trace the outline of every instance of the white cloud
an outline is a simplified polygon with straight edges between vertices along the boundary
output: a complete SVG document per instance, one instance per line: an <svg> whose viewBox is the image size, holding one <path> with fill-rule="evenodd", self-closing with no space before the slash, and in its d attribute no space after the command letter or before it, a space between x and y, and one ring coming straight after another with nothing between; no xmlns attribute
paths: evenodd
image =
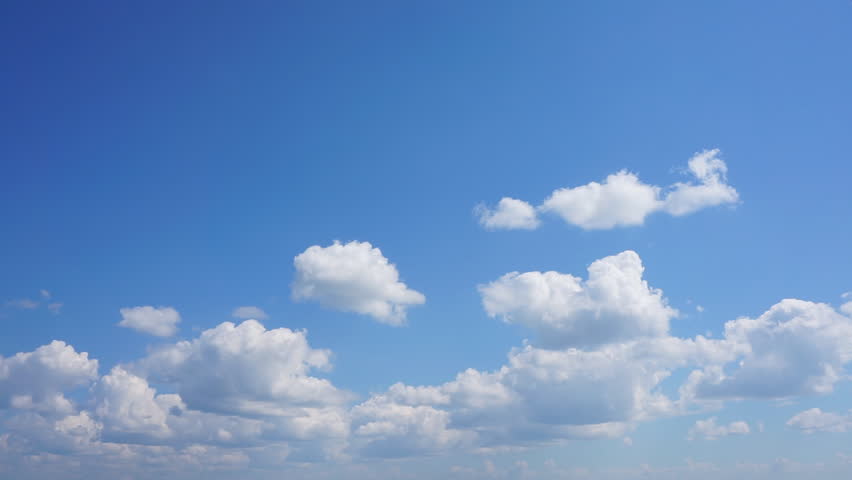
<svg viewBox="0 0 852 480"><path fill-rule="evenodd" d="M725 342L741 353L737 367L726 370L721 363L692 373L684 389L687 395L707 399L744 398L783 398L804 395L825 394L833 391L834 385L844 377L844 367L852 358L852 319L838 313L830 305L786 298L755 319L745 317L725 323Z"/></svg>
<svg viewBox="0 0 852 480"><path fill-rule="evenodd" d="M687 171L695 180L686 183L678 182L666 188L643 183L636 174L625 170L610 175L601 183L593 182L583 185L555 190L537 209L543 212L555 213L568 223L587 230L605 229L643 225L648 215L661 211L676 216L686 215L705 208L726 204L735 204L740 200L737 191L726 182L727 165L719 158L719 149L697 152L689 159ZM535 209L529 204L521 200L504 197L495 210L479 206L480 222L486 229L535 229L539 224Z"/></svg>
<svg viewBox="0 0 852 480"><path fill-rule="evenodd" d="M454 448L469 446L475 437L475 433L449 428L450 416L448 412L423 405L414 406L395 403L385 396L376 396L353 408L353 434L356 447L364 457L401 457L441 452Z"/></svg>
<svg viewBox="0 0 852 480"><path fill-rule="evenodd" d="M603 183L591 182L589 184L573 188L564 188L556 190L544 202L541 207L543 211L556 213L567 222L585 229L608 229L619 226L633 226L643 224L647 215L661 208L662 203L659 198L660 188L642 183L635 174L623 170L615 174L609 175Z"/></svg>
<svg viewBox="0 0 852 480"><path fill-rule="evenodd" d="M310 348L304 331L293 331L286 328L267 330L257 321L247 320L238 325L228 322L203 332L200 337L191 341L182 341L156 350L137 365L160 382L172 384L182 399L191 409L227 414L263 416L288 416L295 409L343 404L347 397L346 393L338 390L327 380L309 376L311 370L330 368L330 351Z"/></svg>
<svg viewBox="0 0 852 480"><path fill-rule="evenodd" d="M64 397L63 392L78 387L85 386L97 378L98 360L89 359L86 352L76 352L73 347L60 341L54 341L49 344L42 346L31 352L22 352L7 358L0 356L0 408L9 408L28 409L47 412L68 412L72 410L72 403Z"/></svg>
<svg viewBox="0 0 852 480"><path fill-rule="evenodd" d="M557 347L568 346L585 347L644 336L653 337L667 335L670 320L678 313L668 305L660 290L649 287L643 276L644 268L640 258L633 250L625 252L595 261L588 269L588 280L556 272L512 272L491 283L479 286L485 310L491 316L499 316L506 322L524 325L537 331L540 344Z"/></svg>
<svg viewBox="0 0 852 480"><path fill-rule="evenodd" d="M155 392L144 379L127 372L124 368L118 366L113 368L111 372L100 379L95 388L95 394L98 399L96 410L97 416L103 419L108 432L124 432L139 435L150 435L156 437L166 437L170 432L166 422L167 412L155 400Z"/></svg>
<svg viewBox="0 0 852 480"><path fill-rule="evenodd" d="M179 314L174 308L168 307L163 307L157 308L150 306L140 306L136 307L119 309L123 320L117 325L156 336L165 337L174 335L177 330L177 325L181 319Z"/></svg>
<svg viewBox="0 0 852 480"><path fill-rule="evenodd" d="M743 421L736 421L726 425L717 425L715 416L705 420L698 420L688 432L688 439L692 440L700 438L707 440L713 440L722 437L732 435L746 435L751 433L749 425Z"/></svg>
<svg viewBox="0 0 852 480"><path fill-rule="evenodd" d="M44 289L40 290L40 296L45 299L49 300L52 296L50 292L47 290Z"/></svg>
<svg viewBox="0 0 852 480"><path fill-rule="evenodd" d="M242 319L250 319L263 320L269 318L265 311L258 307L254 306L242 306L234 309L231 315L235 318Z"/></svg>
<svg viewBox="0 0 852 480"><path fill-rule="evenodd" d="M536 209L528 203L521 200L508 197L504 197L499 202L495 209L491 209L482 204L476 207L475 213L479 218L480 224L487 229L491 230L500 229L524 229L531 230L537 228L540 223L537 217Z"/></svg>
<svg viewBox="0 0 852 480"><path fill-rule="evenodd" d="M353 241L346 244L336 242L328 247L312 246L294 258L296 278L292 285L292 295L295 300L314 300L329 308L368 315L383 323L399 326L405 323L407 307L425 303L424 295L409 288L399 280L399 274L395 266L384 257L379 249L366 242Z"/></svg>
<svg viewBox="0 0 852 480"><path fill-rule="evenodd" d="M718 156L720 152L717 148L695 154L688 162L688 170L699 183L676 183L671 187L671 191L666 194L664 202L664 207L667 212L673 215L678 216L689 214L704 208L726 204L734 204L739 201L739 196L736 190L726 183L727 166Z"/></svg>
<svg viewBox="0 0 852 480"><path fill-rule="evenodd" d="M786 422L787 426L798 429L808 434L819 432L830 432L843 433L852 430L852 411L845 414L838 414L829 412L825 412L818 408L814 408L798 413Z"/></svg>

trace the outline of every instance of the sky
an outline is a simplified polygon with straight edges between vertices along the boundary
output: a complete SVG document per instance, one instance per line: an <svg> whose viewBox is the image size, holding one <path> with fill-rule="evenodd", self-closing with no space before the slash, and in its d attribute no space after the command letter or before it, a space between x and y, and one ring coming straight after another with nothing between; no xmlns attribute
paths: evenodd
<svg viewBox="0 0 852 480"><path fill-rule="evenodd" d="M848 145L852 122L852 3L844 0L817 2L659 1L541 2L232 2L4 2L0 9L0 326L0 478L141 479L571 479L848 478L852 471L852 253L852 159Z"/></svg>

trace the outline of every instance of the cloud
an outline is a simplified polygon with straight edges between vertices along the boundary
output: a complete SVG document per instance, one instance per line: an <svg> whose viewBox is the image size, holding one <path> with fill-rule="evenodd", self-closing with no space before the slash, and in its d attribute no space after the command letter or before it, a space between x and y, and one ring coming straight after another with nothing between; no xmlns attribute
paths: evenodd
<svg viewBox="0 0 852 480"><path fill-rule="evenodd" d="M268 318L268 315L261 308L254 306L242 306L234 309L231 315L235 318L242 319L252 319L263 320Z"/></svg>
<svg viewBox="0 0 852 480"><path fill-rule="evenodd" d="M504 197L499 202L495 209L491 209L486 206L481 204L475 208L475 213L479 218L480 224L485 228L489 230L502 229L525 229L529 230L537 228L540 223L537 217L536 209L528 203L521 200L508 197Z"/></svg>
<svg viewBox="0 0 852 480"><path fill-rule="evenodd" d="M712 417L705 420L698 420L688 432L688 439L691 440L697 439L714 440L718 438L733 435L746 435L751 433L749 425L743 421L736 421L726 425L716 425L717 417Z"/></svg>
<svg viewBox="0 0 852 480"><path fill-rule="evenodd" d="M733 204L739 201L739 196L736 190L726 183L727 166L718 156L720 152L717 148L695 154L688 162L688 170L697 181L689 183L675 183L666 195L664 201L664 207L667 212L675 216L679 216L689 214L704 208L726 204Z"/></svg>
<svg viewBox="0 0 852 480"><path fill-rule="evenodd" d="M177 325L181 319L179 314L174 308L168 307L163 307L157 308L150 306L140 306L131 308L122 308L120 312L123 320L117 325L132 329L155 336L166 337L174 335L177 331Z"/></svg>
<svg viewBox="0 0 852 480"><path fill-rule="evenodd" d="M584 185L557 189L535 209L529 204L521 200L504 197L493 210L485 206L477 207L481 225L487 229L534 229L538 227L537 211L556 214L568 223L586 230L598 230L643 225L647 216L657 212L665 212L675 216L686 215L705 208L726 204L736 204L739 200L738 192L726 182L727 166L719 157L720 150L712 149L696 153L690 158L686 172L694 179L689 182L678 182L666 188L643 183L636 174L624 169L608 176L600 183L594 181Z"/></svg>
<svg viewBox="0 0 852 480"><path fill-rule="evenodd" d="M801 412L789 419L786 423L787 426L800 430L807 434L812 434L818 432L828 432L843 433L852 430L852 411L845 414L838 414L829 412L825 412L818 408L813 408Z"/></svg>
<svg viewBox="0 0 852 480"><path fill-rule="evenodd" d="M425 303L424 295L409 288L399 280L399 274L394 264L389 263L380 250L367 242L352 241L344 245L336 241L328 247L312 246L294 258L296 278L292 285L292 296L294 300L313 300L328 308L368 315L382 323L397 326L405 324L407 307Z"/></svg>
<svg viewBox="0 0 852 480"><path fill-rule="evenodd" d="M644 268L638 254L628 251L592 262L587 280L553 272L551 280L539 271L533 286L494 282L510 292L497 292L493 306L482 303L498 317L525 324L558 341L537 339L510 350L504 363L493 370L465 369L444 383L417 386L398 383L358 400L322 376L331 368L331 352L310 346L306 332L283 328L267 329L259 321L225 322L192 339L160 345L135 362L117 365L98 379L97 361L59 341L0 361L0 463L7 474L24 459L40 458L38 473L60 475L67 464L91 462L87 468L132 475L140 471L166 478L185 468L226 477L238 471L250 476L264 469L299 465L307 477L318 468L348 468L376 458L422 457L452 453L494 454L588 438L607 438L629 444L630 433L642 422L724 406L726 400L744 398L788 398L826 392L847 376L844 367L851 357L849 319L826 304L784 299L756 318L741 317L727 323L722 339L671 337L668 324L675 314L661 292L643 281ZM842 431L849 426L849 417L810 409L789 419L788 426L805 431ZM752 431L743 421L719 425L715 417L696 422L689 432L690 439L710 439ZM602 322L607 333L599 336L585 322ZM520 465L513 472L530 476L536 468ZM649 470L677 478L684 470ZM555 326L539 327L544 318L557 319ZM453 474L472 473L458 468Z"/></svg>
<svg viewBox="0 0 852 480"><path fill-rule="evenodd" d="M47 305L48 310L52 313L57 314L59 314L64 304L60 302L52 302Z"/></svg>
<svg viewBox="0 0 852 480"><path fill-rule="evenodd" d="M6 306L19 309L30 310L38 308L39 303L30 299L26 298L22 298L20 299L16 299L10 300L5 303Z"/></svg>
<svg viewBox="0 0 852 480"><path fill-rule="evenodd" d="M48 290L42 289L40 291L40 296L45 299L48 300L52 297L51 293Z"/></svg>
<svg viewBox="0 0 852 480"><path fill-rule="evenodd" d="M311 370L326 370L331 367L329 351L310 348L304 331L295 331L284 328L267 330L256 320L247 320L238 325L228 322L203 332L200 337L191 341L183 341L157 349L138 363L138 367L159 382L173 385L180 397L192 409L227 414L255 416L287 416L294 409L340 405L347 399L347 394L337 389L327 380L310 376Z"/></svg>
<svg viewBox="0 0 852 480"><path fill-rule="evenodd" d="M654 337L667 335L670 320L678 313L668 305L660 290L651 288L643 278L644 267L638 254L630 250L593 262L588 269L588 280L557 272L512 272L491 283L479 286L484 308L491 317L498 316L508 323L517 323L531 328L537 332L539 343L553 347L575 346L580 348L645 336Z"/></svg>
<svg viewBox="0 0 852 480"><path fill-rule="evenodd" d="M542 211L555 213L567 222L585 229L608 229L619 226L633 226L643 224L646 216L662 207L662 203L659 198L660 188L642 183L635 174L623 170L607 177L603 183L591 182L589 184L573 188L564 188L556 190L545 200L541 207Z"/></svg>
<svg viewBox="0 0 852 480"><path fill-rule="evenodd" d="M852 358L852 319L838 313L830 305L786 298L755 319L744 317L726 323L724 342L740 352L736 367L726 369L724 365L715 365L691 373L684 390L688 395L706 399L780 398L831 393L836 383L844 378L844 367Z"/></svg>
<svg viewBox="0 0 852 480"><path fill-rule="evenodd" d="M62 392L78 387L85 386L97 378L98 364L97 360L89 359L87 352L78 352L71 346L59 341L54 341L49 344L42 346L31 352L22 352L7 358L0 356L0 408L11 408L49 412L68 412L72 410L72 405Z"/></svg>

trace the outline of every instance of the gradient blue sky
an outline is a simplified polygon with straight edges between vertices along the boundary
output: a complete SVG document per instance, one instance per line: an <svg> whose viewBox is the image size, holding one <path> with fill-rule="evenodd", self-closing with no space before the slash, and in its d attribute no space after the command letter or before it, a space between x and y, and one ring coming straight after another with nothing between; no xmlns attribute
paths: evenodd
<svg viewBox="0 0 852 480"><path fill-rule="evenodd" d="M153 467L135 458L122 465L105 445L161 445L147 437L86 438L96 446L55 447L56 441L25 422L50 425L86 411L105 433L117 419L99 415L99 387L116 364L132 370L153 352L232 320L233 308L251 305L266 311L265 329L306 330L310 347L333 351L333 369L310 373L353 395L341 407L343 417L398 382L414 386L440 386L468 368L491 373L506 364L509 350L537 344L535 330L488 315L478 288L510 272L557 271L586 279L590 263L626 250L637 251L645 268L644 279L681 313L670 321L671 336L722 339L725 321L758 317L784 298L841 306L852 287L850 133L852 129L852 2L832 0L823 2L455 2L6 2L0 9L0 133L0 272L0 354L6 361L58 339L98 360L97 374L64 391L74 407L63 413L13 405L16 392L52 391L55 371L37 388L0 371L0 476L41 478L58 468L68 478L96 478L94 457L133 478L177 478L264 478L277 475L415 478L620 478L643 474L650 478L730 475L787 477L848 478L852 419L840 419L852 406L852 392L843 369L852 346L840 345L832 390L756 399L743 395L694 410L629 421L628 432L587 439L553 435L540 441L508 437L494 453L476 442L414 450L392 460L357 449L355 426L342 435L346 455L293 457L271 468L254 459L206 468L181 463L195 447L232 454L294 441L254 439L243 445L162 440L163 463ZM683 170L694 153L718 147L739 200L681 216L652 213L641 225L586 230L543 211L535 231L483 229L473 208L511 196L537 205L557 188L580 186L627 168L647 184L665 186L690 180ZM335 240L369 242L397 267L401 280L427 300L408 309L406 326L394 327L345 308L291 299L295 257L313 245L329 247ZM119 327L120 309L134 306L173 307L182 317L174 336L158 337ZM723 427L740 420L749 424L750 434L686 441L690 428L713 416ZM809 434L788 421L813 407L831 424ZM674 370L659 390L675 400L694 364ZM180 393L182 385L152 375L145 380L161 394ZM839 314L830 332L844 332L851 313ZM39 304L23 309L22 298Z"/></svg>

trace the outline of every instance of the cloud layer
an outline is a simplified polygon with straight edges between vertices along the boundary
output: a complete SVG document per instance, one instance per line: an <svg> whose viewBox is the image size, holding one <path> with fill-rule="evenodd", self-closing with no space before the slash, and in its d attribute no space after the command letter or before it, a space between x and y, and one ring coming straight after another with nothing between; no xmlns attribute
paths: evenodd
<svg viewBox="0 0 852 480"><path fill-rule="evenodd" d="M677 316L662 292L643 281L644 264L635 252L627 251L592 262L586 279L555 272L510 273L480 287L485 310L493 316L531 328L538 336L509 352L504 363L491 370L464 369L443 384L410 385L401 382L361 398L334 385L326 376L332 367L330 351L311 346L305 331L267 327L258 321L226 322L201 332L194 339L165 343L133 362L116 365L101 376L97 360L59 341L0 360L0 464L9 465L7 471L58 474L87 462L105 475L130 472L141 477L172 476L183 470L228 476L262 472L307 472L318 465L328 468L390 458L420 458L451 453L493 453L592 438L611 438L621 443L638 425L658 419L722 408L727 400L801 398L830 393L837 383L847 379L846 366L852 359L852 319L829 305L793 299L783 300L755 318L743 317L728 322L720 339L672 337L669 325ZM807 433L847 431L850 416L810 409L793 416L786 425ZM692 439L713 439L751 433L750 425L740 421L721 424L713 417L697 421L685 435ZM358 254L377 255L372 247L355 243ZM515 473L531 474L532 468L518 464ZM476 471L459 469L451 473L461 475Z"/></svg>

